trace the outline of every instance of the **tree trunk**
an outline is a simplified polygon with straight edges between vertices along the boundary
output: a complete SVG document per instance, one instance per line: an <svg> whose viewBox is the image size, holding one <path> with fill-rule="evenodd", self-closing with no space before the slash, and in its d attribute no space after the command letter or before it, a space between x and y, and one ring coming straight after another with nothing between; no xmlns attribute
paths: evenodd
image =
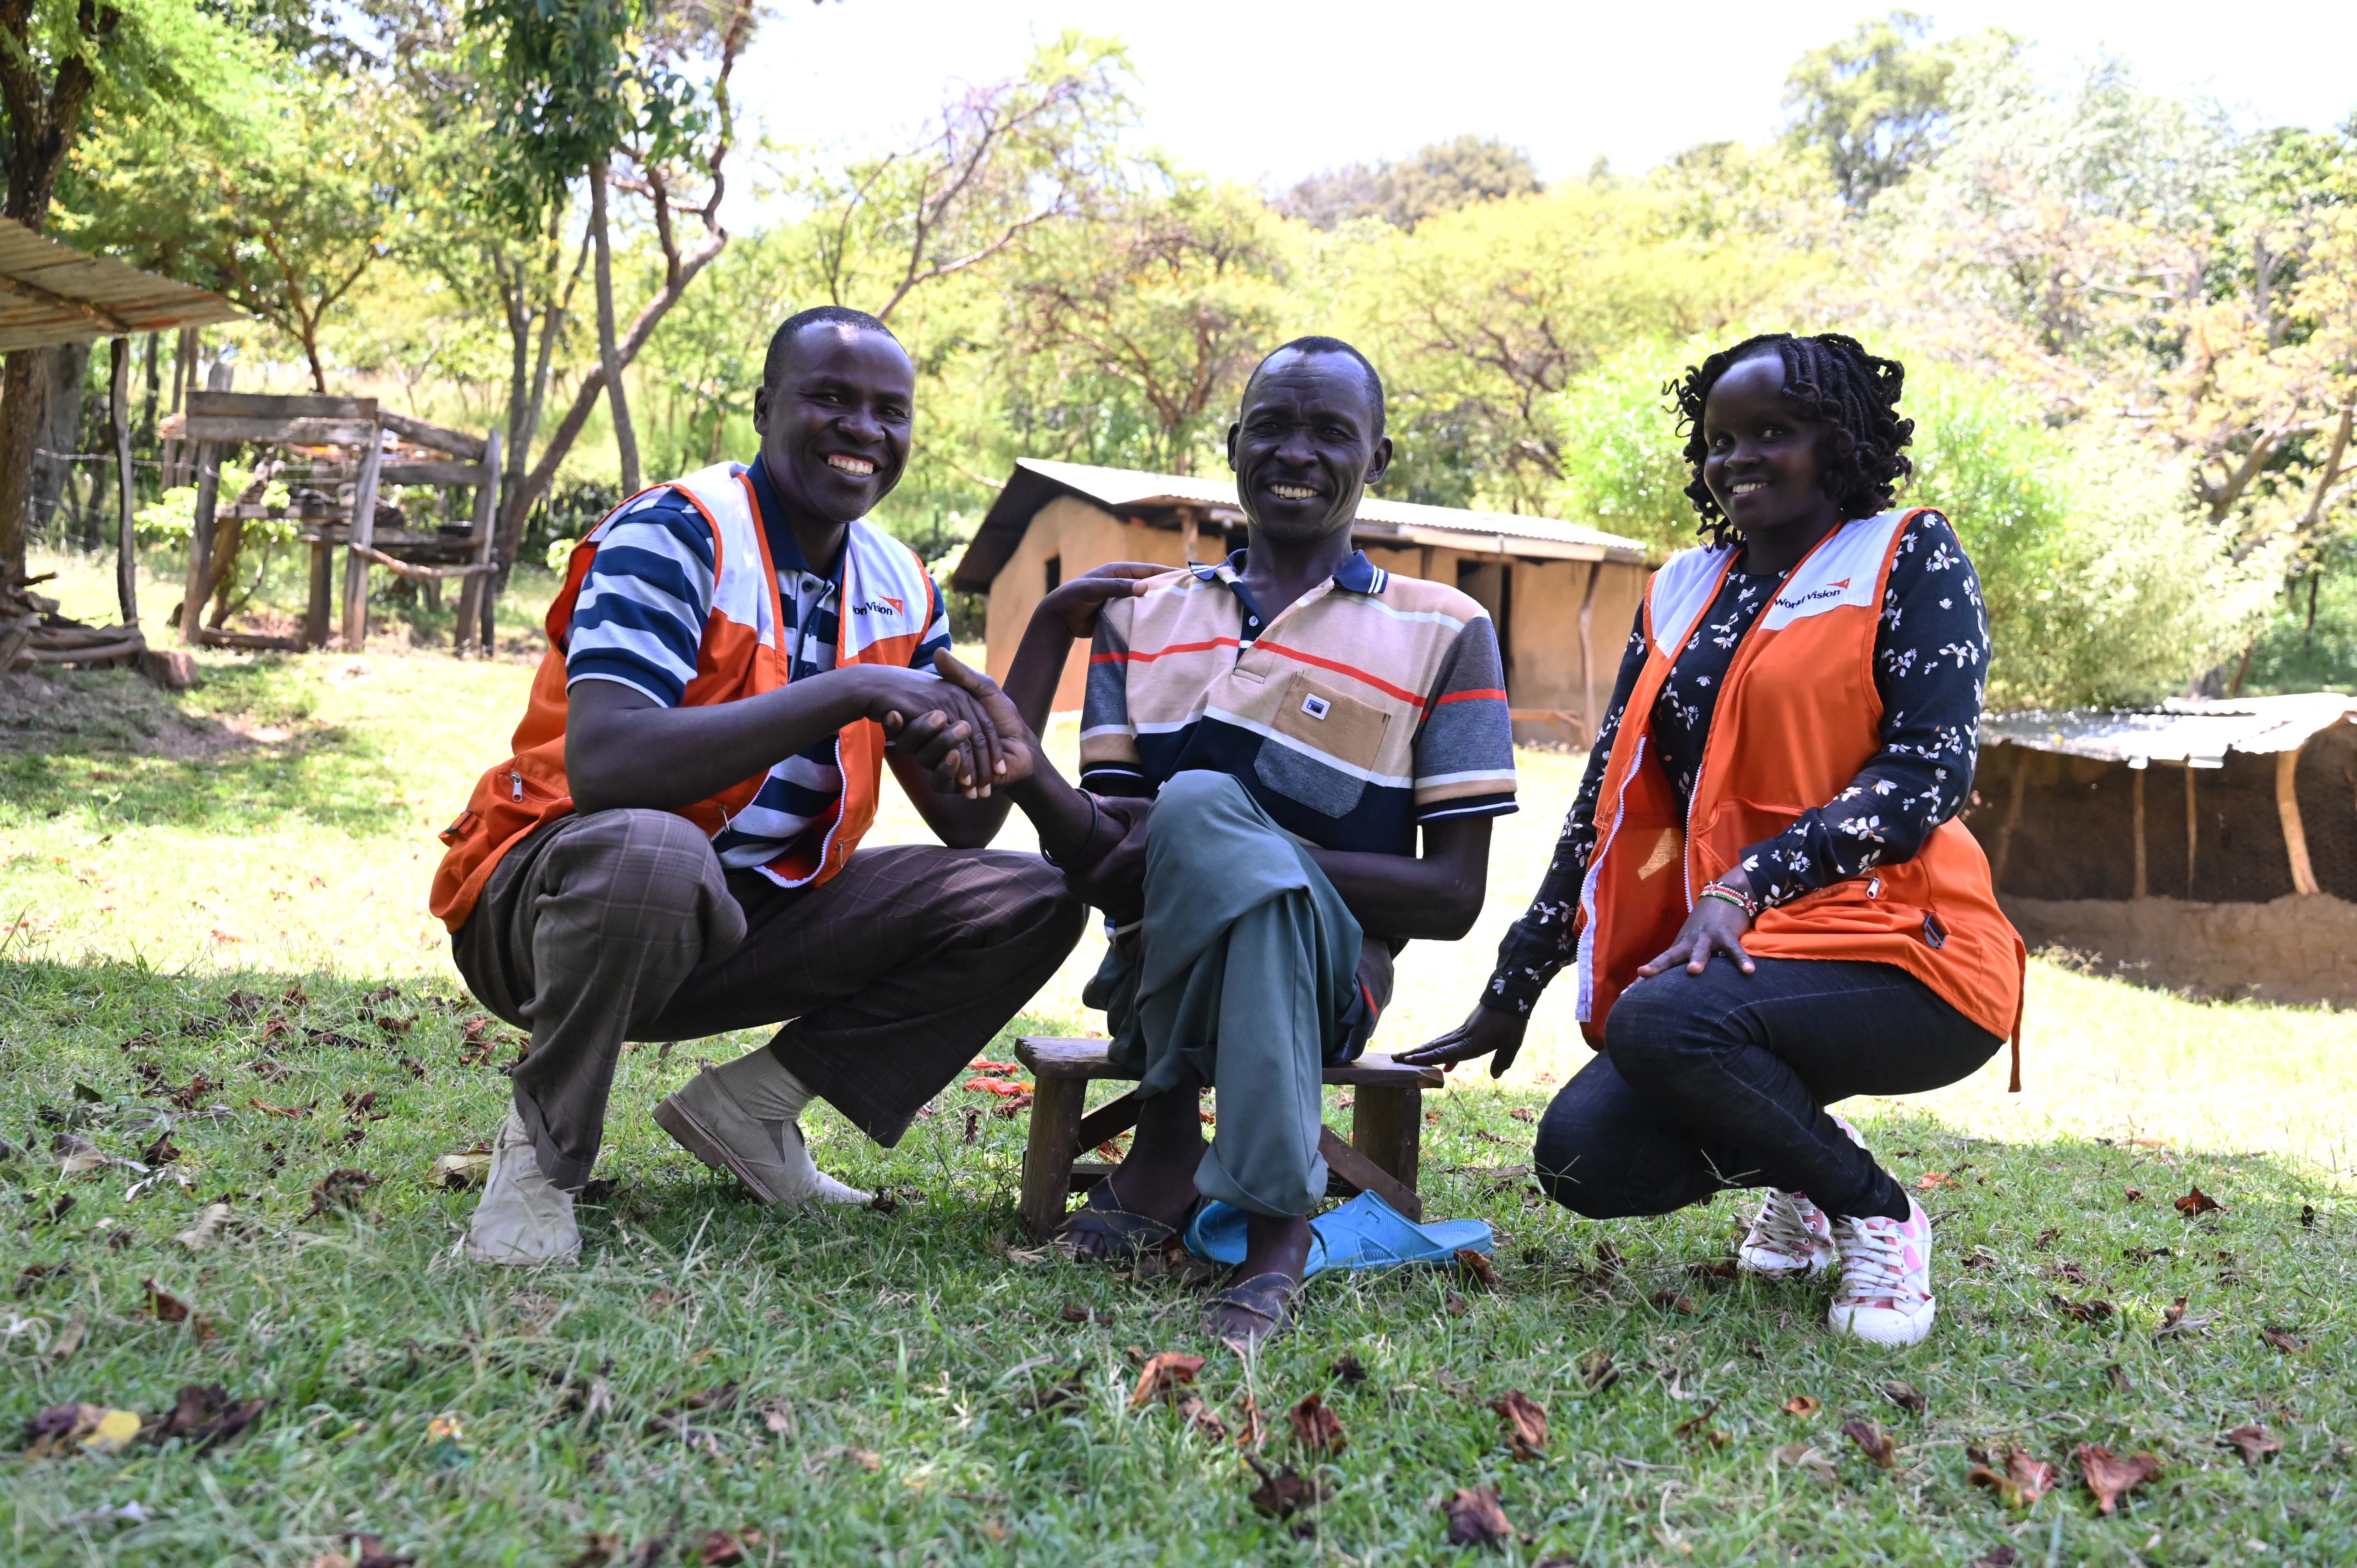
<svg viewBox="0 0 2357 1568"><path fill-rule="evenodd" d="M139 620L136 593L136 557L133 504L132 431L129 417L130 340L120 337L111 343L109 430L117 473L116 578L122 624L135 627ZM154 391L156 337L152 333L147 336L150 399Z"/></svg>
<svg viewBox="0 0 2357 1568"><path fill-rule="evenodd" d="M34 417L37 435L28 527L42 529L54 544L70 538L87 544L81 531L61 527L63 505L70 494L69 480L75 469L71 458L79 451L81 385L91 356L90 343L68 343L41 350L47 381L40 413Z"/></svg>
<svg viewBox="0 0 2357 1568"><path fill-rule="evenodd" d="M611 259L611 233L607 163L601 160L590 168L591 218L595 246L595 287L600 365L612 416L619 462L622 495L636 495L640 486L639 456L625 392L622 360L618 347Z"/></svg>
<svg viewBox="0 0 2357 1568"><path fill-rule="evenodd" d="M48 355L44 349L11 350L0 363L0 582L23 574L34 481L34 460L48 390Z"/></svg>

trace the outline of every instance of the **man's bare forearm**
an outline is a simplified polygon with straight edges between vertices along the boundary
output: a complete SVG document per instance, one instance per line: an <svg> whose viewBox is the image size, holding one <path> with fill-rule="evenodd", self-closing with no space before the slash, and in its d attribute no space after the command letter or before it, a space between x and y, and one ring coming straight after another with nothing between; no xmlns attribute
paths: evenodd
<svg viewBox="0 0 2357 1568"><path fill-rule="evenodd" d="M1454 940L1465 935L1480 914L1486 889L1490 823L1487 818L1437 824L1426 830L1426 853L1420 857L1309 848L1308 852L1327 875L1365 932L1380 938Z"/></svg>
<svg viewBox="0 0 2357 1568"><path fill-rule="evenodd" d="M1028 623L1001 688L1035 736L1044 734L1051 707L1074 638L1063 626L1046 616L1035 616Z"/></svg>
<svg viewBox="0 0 2357 1568"><path fill-rule="evenodd" d="M1066 781L1044 755L1038 755L1030 777L1010 787L1006 792L1035 827L1043 854L1060 865L1073 865L1087 850L1093 832L1102 850L1108 841L1098 830L1103 818L1087 793Z"/></svg>
<svg viewBox="0 0 2357 1568"><path fill-rule="evenodd" d="M663 708L632 688L604 681L581 681L568 693L565 766L577 809L586 811L619 808L675 809L711 797L836 734L846 725L865 716L870 696L857 667L816 674L760 695L735 702Z"/></svg>

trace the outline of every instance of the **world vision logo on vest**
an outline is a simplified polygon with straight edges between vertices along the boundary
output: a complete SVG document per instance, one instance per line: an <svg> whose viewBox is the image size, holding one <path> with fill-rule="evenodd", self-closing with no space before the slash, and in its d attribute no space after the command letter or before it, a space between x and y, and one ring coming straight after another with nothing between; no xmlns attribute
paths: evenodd
<svg viewBox="0 0 2357 1568"><path fill-rule="evenodd" d="M879 615L888 614L897 618L906 616L906 601L902 598L878 595L874 598L853 606L854 613L859 615L876 614Z"/></svg>
<svg viewBox="0 0 2357 1568"><path fill-rule="evenodd" d="M1811 605L1839 601L1847 596L1852 579L1845 578L1815 588L1797 596L1780 596L1774 602L1777 608L1788 611L1799 611Z"/></svg>

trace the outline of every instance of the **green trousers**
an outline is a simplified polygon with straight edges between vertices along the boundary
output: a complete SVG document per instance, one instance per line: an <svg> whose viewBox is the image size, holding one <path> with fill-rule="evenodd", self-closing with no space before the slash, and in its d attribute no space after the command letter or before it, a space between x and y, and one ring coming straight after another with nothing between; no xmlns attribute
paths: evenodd
<svg viewBox="0 0 2357 1568"><path fill-rule="evenodd" d="M1325 1195L1329 1168L1319 1151L1322 1068L1357 1055L1390 993L1392 951L1383 941L1369 941L1322 870L1231 776L1208 770L1178 773L1162 788L1148 821L1143 918L1117 936L1083 1000L1108 1012L1114 1063L1138 1075L1144 1095L1215 1090L1215 1134L1196 1176L1202 1195L1264 1215L1291 1217L1312 1214Z"/></svg>

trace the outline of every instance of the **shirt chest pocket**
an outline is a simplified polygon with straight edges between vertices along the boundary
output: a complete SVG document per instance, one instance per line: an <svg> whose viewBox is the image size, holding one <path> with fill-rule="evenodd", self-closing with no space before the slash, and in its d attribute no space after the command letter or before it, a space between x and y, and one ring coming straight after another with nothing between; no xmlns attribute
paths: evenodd
<svg viewBox="0 0 2357 1568"><path fill-rule="evenodd" d="M1254 768L1260 781L1276 793L1330 817L1343 817L1356 807L1379 760L1393 714L1304 672L1296 672L1286 681L1270 727L1280 739L1264 739Z"/></svg>

